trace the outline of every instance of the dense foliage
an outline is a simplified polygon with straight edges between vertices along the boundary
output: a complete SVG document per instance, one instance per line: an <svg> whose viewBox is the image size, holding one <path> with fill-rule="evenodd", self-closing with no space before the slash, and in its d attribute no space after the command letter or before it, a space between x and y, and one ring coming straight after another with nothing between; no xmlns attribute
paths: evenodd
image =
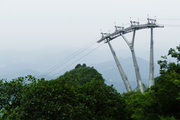
<svg viewBox="0 0 180 120"><path fill-rule="evenodd" d="M86 64L80 65L82 64L77 64L79 65L76 65L75 69L74 69L70 71L65 73L65 75L69 75L73 76L72 75L76 77L77 81L80 85L86 84L86 83L91 81L92 79L99 80L103 80L103 78L101 74L97 72L97 70L92 67L87 67ZM60 78L62 77L64 76L60 76Z"/></svg>
<svg viewBox="0 0 180 120"><path fill-rule="evenodd" d="M84 66L80 66L80 67L68 72L56 79L47 81L43 79L38 80L31 76L23 77L17 79L9 82L3 82L1 79L1 86L3 86L2 90L1 99L1 109L3 114L2 119L7 120L21 119L22 120L26 119L31 120L78 120L107 120L122 119L122 120L126 118L125 109L125 101L117 91L111 86L107 86L104 81L101 75L93 68L88 67Z"/></svg>
<svg viewBox="0 0 180 120"><path fill-rule="evenodd" d="M158 76L155 80L155 86L153 86L149 89L148 89L144 95L139 92L140 91L136 91L125 93L123 94L126 101L126 108L130 117L130 119L137 120L160 120L158 119L165 120L179 120L180 118L180 63L179 65L180 57L180 46L177 46L177 50L171 48L169 51L168 56L164 56L163 55L162 60L157 61L160 66L160 76ZM169 56L171 60L170 61L176 61L174 62L168 62L168 58Z"/></svg>
<svg viewBox="0 0 180 120"><path fill-rule="evenodd" d="M160 75L155 80L155 85L150 88L146 90L145 94L142 94L139 90L135 91L128 92L121 94L116 91L112 86L108 86L104 83L104 79L102 78L101 74L96 71L93 67L87 67L85 63L84 65L79 64L72 70L67 72L63 75L55 79L51 80L37 79L31 76L21 77L8 82L5 80L0 80L0 119L5 120L26 120L24 119L33 120L179 120L180 118L180 49L180 45L175 49L170 48L168 55L163 57L158 62L160 66ZM172 59L170 60L175 62L169 62L169 59Z"/></svg>

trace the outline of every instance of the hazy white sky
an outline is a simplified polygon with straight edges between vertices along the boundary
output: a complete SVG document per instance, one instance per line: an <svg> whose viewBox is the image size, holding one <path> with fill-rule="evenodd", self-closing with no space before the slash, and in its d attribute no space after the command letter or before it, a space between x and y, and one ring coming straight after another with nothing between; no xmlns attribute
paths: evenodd
<svg viewBox="0 0 180 120"><path fill-rule="evenodd" d="M151 18L157 18L159 24L164 24L165 28L156 29L154 32L154 44L156 53L164 55L170 47L176 47L179 43L180 37L180 1L178 0L0 0L0 51L7 50L38 50L46 48L58 47L64 50L70 49L79 48L84 44L86 44L94 40L95 42L101 38L100 30L101 28L103 32L107 32L110 30L114 30L114 23L117 25L123 25L129 26L130 16L132 20L138 20L142 23L146 23L147 15L148 13ZM141 54L145 54L149 49L150 34L149 30L137 31L135 47L137 51L137 56L141 57ZM115 49L124 49L128 51L129 49L125 42L120 37L112 42ZM107 45L103 45L100 49L109 49ZM131 35L126 35L129 40L131 39ZM179 25L176 27L172 25Z"/></svg>
<svg viewBox="0 0 180 120"><path fill-rule="evenodd" d="M52 46L67 47L75 47L87 42L100 38L100 28L105 32L109 30L114 29L114 21L118 25L129 23L130 17L134 20L142 20L146 19L148 13L153 19L155 15L159 19L180 19L180 6L179 8L180 2L179 0L0 0L0 41L1 45L0 50L7 49L35 49ZM162 36L164 33L173 38L174 34L173 31L166 29L168 31L161 30L157 31L161 33L156 37L164 38ZM161 23L169 22L169 24L173 24L174 21L162 21ZM167 48L171 42L166 41ZM174 37L179 38L178 34ZM163 43L164 40L159 40Z"/></svg>

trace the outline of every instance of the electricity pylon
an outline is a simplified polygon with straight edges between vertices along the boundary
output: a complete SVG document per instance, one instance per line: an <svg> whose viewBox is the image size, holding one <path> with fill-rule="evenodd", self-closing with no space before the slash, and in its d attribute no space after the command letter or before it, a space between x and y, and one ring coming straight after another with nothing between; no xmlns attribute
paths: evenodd
<svg viewBox="0 0 180 120"><path fill-rule="evenodd" d="M142 83L140 74L139 69L136 58L134 50L134 46L135 32L138 30L144 29L151 28L151 36L150 53L150 60L149 77L149 87L153 86L154 84L154 58L153 41L153 28L161 28L165 26L156 25L156 21L155 19L151 19L147 18L148 22L147 24L139 24L139 22L131 21L131 26L127 28L121 27L117 27L116 25L116 31L110 34L103 34L102 38L101 39L97 41L99 43L103 41L104 41L109 44L109 48L111 46L112 49L112 46L110 45L110 41L120 36L122 36L124 40L125 40L129 47L131 51L134 65L138 87L141 91L143 94L144 92L144 91ZM131 43L125 38L124 34L131 33L129 32L133 32L133 38ZM120 72L122 79L125 74L124 72L124 75ZM125 84L126 88L128 88L127 84ZM116 61L117 67L118 65ZM124 81L128 81L127 79ZM110 50L112 51L114 49ZM116 52L112 53L113 54ZM120 68L122 69L122 67ZM124 70L120 70L122 71ZM128 92L128 89L127 90Z"/></svg>

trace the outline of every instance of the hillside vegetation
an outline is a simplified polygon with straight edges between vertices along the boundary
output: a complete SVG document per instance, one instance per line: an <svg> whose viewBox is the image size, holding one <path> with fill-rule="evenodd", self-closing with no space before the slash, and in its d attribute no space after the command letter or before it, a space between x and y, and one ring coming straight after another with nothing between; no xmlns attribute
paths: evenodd
<svg viewBox="0 0 180 120"><path fill-rule="evenodd" d="M180 63L179 65L180 57L180 45L175 49L170 48L168 55L162 57L162 60L157 61L160 66L160 75L155 80L155 85L150 88L147 88L145 94L143 94L138 90L124 93L120 94L111 86L106 85L104 80L101 74L96 71L93 67L89 67L84 64L83 65L79 64L72 70L67 72L63 75L55 79L49 80L41 79L37 79L30 75L25 77L20 77L9 82L5 80L0 80L0 119L5 120L176 120L180 119ZM175 59L175 62L168 62L169 57Z"/></svg>

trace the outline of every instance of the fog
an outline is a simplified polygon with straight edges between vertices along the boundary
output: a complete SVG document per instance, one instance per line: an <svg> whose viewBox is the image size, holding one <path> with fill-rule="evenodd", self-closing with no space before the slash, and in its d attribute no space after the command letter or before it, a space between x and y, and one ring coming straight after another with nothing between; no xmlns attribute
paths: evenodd
<svg viewBox="0 0 180 120"><path fill-rule="evenodd" d="M10 73L12 74L19 70L23 71L23 70L28 69L41 74L47 71L54 66L61 65L55 70L61 72L61 69L68 70L73 68L78 63L86 63L91 65L113 60L113 58L107 44L101 43L100 44L96 43L101 37L100 32L114 32L114 25L117 25L127 27L130 25L130 20L135 20L145 24L148 17L157 19L157 23L164 25L164 28L158 28L154 30L154 40L155 62L163 55L166 55L169 48L174 48L179 45L180 23L180 15L179 17L180 6L179 8L180 0L128 0L72 0L0 0L0 53L1 57L0 62L0 70L1 72L0 77L6 78ZM150 30L145 30L137 31L135 42L136 55L148 61L149 59L150 35ZM112 44L119 57L124 58L130 57L130 51L127 45L121 37L120 37L112 41ZM125 35L130 42L132 38L132 34ZM73 58L69 57L74 55L74 53L81 53ZM87 49L81 50L85 45ZM89 45L93 42L95 43L91 46ZM67 61L69 62L63 62L63 60ZM71 58L71 61L67 58Z"/></svg>

